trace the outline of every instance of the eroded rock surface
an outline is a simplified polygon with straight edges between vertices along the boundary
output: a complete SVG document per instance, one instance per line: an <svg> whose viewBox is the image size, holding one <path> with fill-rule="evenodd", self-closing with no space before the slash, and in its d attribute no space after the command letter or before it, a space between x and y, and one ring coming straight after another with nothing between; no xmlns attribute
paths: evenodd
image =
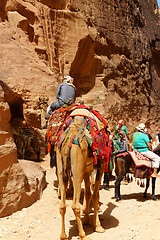
<svg viewBox="0 0 160 240"><path fill-rule="evenodd" d="M145 122L150 129L154 132L158 128L159 122L160 75L159 71L160 41L160 18L158 6L156 0L149 1L114 1L110 0L106 1L81 1L77 0L65 1L49 1L10 0L6 1L2 1L1 9L5 10L6 18L15 27L15 34L8 24L2 28L5 31L8 41L3 53L4 64L9 61L12 66L12 75L9 69L0 67L6 82L13 89L19 92L23 92L22 97L27 103L26 110L31 106L36 110L35 95L46 94L49 98L49 103L54 100L56 89L56 82L61 81L63 76L69 74L73 77L77 90L77 96L84 99L86 104L92 103L94 108L101 111L105 118L110 122L111 130L114 129L117 119L123 118L130 132L132 132L134 127L139 121ZM32 43L32 48L31 46L17 28L21 28ZM42 66L44 64L33 56L33 48L40 58L49 68ZM7 51L12 48L16 50L16 58ZM15 86L15 77L19 83ZM16 44L22 48L20 49L16 48ZM0 46L4 47L2 40ZM10 33L7 33L7 29L10 29Z"/></svg>
<svg viewBox="0 0 160 240"><path fill-rule="evenodd" d="M2 88L0 85L0 218L11 214L25 207L29 206L39 199L43 191L46 186L45 171L35 163L29 161L21 160L19 164L17 158L17 151L16 146L14 142L9 121L10 121L11 115L10 109L8 103L4 101L4 93Z"/></svg>

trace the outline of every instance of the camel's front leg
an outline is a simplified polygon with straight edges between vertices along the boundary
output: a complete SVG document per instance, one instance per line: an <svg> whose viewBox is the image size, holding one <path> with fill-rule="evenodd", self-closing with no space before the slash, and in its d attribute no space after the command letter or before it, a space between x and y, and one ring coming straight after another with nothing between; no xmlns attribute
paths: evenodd
<svg viewBox="0 0 160 240"><path fill-rule="evenodd" d="M67 236L65 230L65 221L66 205L65 201L66 199L66 193L64 184L63 180L62 165L62 158L60 153L58 149L57 150L57 173L59 184L61 200L61 202L59 210L61 215L62 221L61 231L60 240L68 239L67 238Z"/></svg>
<svg viewBox="0 0 160 240"><path fill-rule="evenodd" d="M99 202L99 188L102 176L104 171L105 166L105 162L104 164L102 163L103 165L101 166L101 170L97 170L97 174L96 177L94 190L93 197L92 195L93 201L94 213L93 224L95 231L101 233L105 231L105 230L101 225L98 214Z"/></svg>

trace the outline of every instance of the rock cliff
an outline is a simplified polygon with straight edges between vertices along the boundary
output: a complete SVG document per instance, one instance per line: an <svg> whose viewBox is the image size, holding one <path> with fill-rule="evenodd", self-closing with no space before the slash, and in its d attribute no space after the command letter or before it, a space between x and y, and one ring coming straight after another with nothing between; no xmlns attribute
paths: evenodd
<svg viewBox="0 0 160 240"><path fill-rule="evenodd" d="M5 26L1 25L1 29L6 32L11 27L6 22L8 21L14 28L14 34L13 30L6 34L8 41L3 54L3 67L1 66L1 74L9 86L17 92L23 92L22 100L26 100L28 105L25 109L31 108L36 109L35 98L42 94L49 96L49 103L54 100L56 89L56 83L60 82L63 76L70 74L74 79L74 83L77 89L77 94L78 100L83 98L86 104L92 104L94 108L99 110L109 122L111 130L113 130L117 120L122 117L131 133L135 125L139 122L145 122L154 134L159 125L159 101L160 91L159 76L160 24L159 10L156 0L145 1L143 0L125 1L121 0L91 1L68 0L52 1L3 0L0 5L2 22L5 21ZM8 49L11 45L17 54L13 56ZM12 71L6 70L6 64L9 69L8 61L12 62ZM24 37L18 28L22 30L28 38L30 43ZM2 41L0 46L4 48ZM17 37L19 33L22 37ZM15 82L15 75L17 79Z"/></svg>

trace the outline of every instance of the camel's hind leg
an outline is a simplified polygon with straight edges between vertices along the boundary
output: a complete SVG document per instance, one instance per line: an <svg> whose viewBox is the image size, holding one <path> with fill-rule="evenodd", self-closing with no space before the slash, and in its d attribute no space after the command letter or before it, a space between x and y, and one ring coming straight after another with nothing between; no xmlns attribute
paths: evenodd
<svg viewBox="0 0 160 240"><path fill-rule="evenodd" d="M90 204L90 201L92 197L91 191L93 192L95 180L94 182L94 170L91 170L91 172L90 170L88 174L91 176L86 175L84 176L85 188L85 196L83 202L82 210L82 214L85 215L86 207L86 197L88 200ZM84 219L83 219L85 224L87 224L86 220ZM88 178L89 176L89 180Z"/></svg>
<svg viewBox="0 0 160 240"><path fill-rule="evenodd" d="M77 145L72 145L71 154L71 165L73 177L73 181L74 193L72 207L73 211L75 215L78 227L80 240L86 240L90 238L86 237L83 227L80 214L80 203L79 203L81 191L81 184L83 180L83 177L85 169L85 159L83 155L79 146Z"/></svg>
<svg viewBox="0 0 160 240"><path fill-rule="evenodd" d="M83 223L85 224L89 224L89 217L90 205L91 197L90 182L90 178L89 174L85 174L84 178L85 186L85 190L84 203L86 203L83 205L83 209L85 216L84 214ZM85 205L85 209L84 210L84 205Z"/></svg>
<svg viewBox="0 0 160 240"><path fill-rule="evenodd" d="M61 231L60 240L62 240L67 239L67 236L65 230L65 221L66 205L65 201L66 199L66 194L65 187L63 179L63 172L62 159L61 152L60 154L58 147L56 152L57 156L57 169L59 185L60 189L61 201L59 210L61 215L62 220L62 224Z"/></svg>
<svg viewBox="0 0 160 240"><path fill-rule="evenodd" d="M93 198L94 215L93 221L93 225L96 232L104 232L105 230L101 225L98 214L99 202L99 188L102 176L105 168L105 164L107 163L103 162L101 164L101 169L96 171L98 172L97 173L95 183L94 190L92 198Z"/></svg>

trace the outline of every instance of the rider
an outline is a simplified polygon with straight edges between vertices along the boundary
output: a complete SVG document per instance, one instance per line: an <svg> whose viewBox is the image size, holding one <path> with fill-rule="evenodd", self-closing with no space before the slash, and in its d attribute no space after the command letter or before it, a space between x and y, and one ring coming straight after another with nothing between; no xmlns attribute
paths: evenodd
<svg viewBox="0 0 160 240"><path fill-rule="evenodd" d="M148 136L151 143L152 145L153 143L153 139L149 132L149 131L146 127L144 133L146 133Z"/></svg>
<svg viewBox="0 0 160 240"><path fill-rule="evenodd" d="M117 141L119 139L120 139L119 133L121 132L119 131L124 131L128 138L128 131L126 126L124 126L124 120L120 120L119 119L118 124L115 128L115 133Z"/></svg>
<svg viewBox="0 0 160 240"><path fill-rule="evenodd" d="M45 118L46 120L46 124L41 128L43 129L47 128L47 123L49 118L53 111L61 107L65 104L70 104L75 101L75 95L76 89L74 85L73 84L73 78L69 76L65 76L67 77L64 77L63 83L59 84L58 86L56 95L57 101L54 102L48 106Z"/></svg>
<svg viewBox="0 0 160 240"><path fill-rule="evenodd" d="M147 157L155 162L154 163L153 167L154 171L152 175L150 176L155 177L157 177L157 170L159 167L160 161L160 157L152 151L152 146L148 136L144 133L145 129L145 124L141 123L136 127L137 131L133 134L133 139L132 143L134 148L133 150L135 150L139 152L146 157Z"/></svg>
<svg viewBox="0 0 160 240"><path fill-rule="evenodd" d="M120 142L118 143L120 147L119 151L117 148L116 153L116 154L126 152L128 152L130 148L130 145L128 140L126 136L126 133L123 131L122 130L119 134L120 138Z"/></svg>

